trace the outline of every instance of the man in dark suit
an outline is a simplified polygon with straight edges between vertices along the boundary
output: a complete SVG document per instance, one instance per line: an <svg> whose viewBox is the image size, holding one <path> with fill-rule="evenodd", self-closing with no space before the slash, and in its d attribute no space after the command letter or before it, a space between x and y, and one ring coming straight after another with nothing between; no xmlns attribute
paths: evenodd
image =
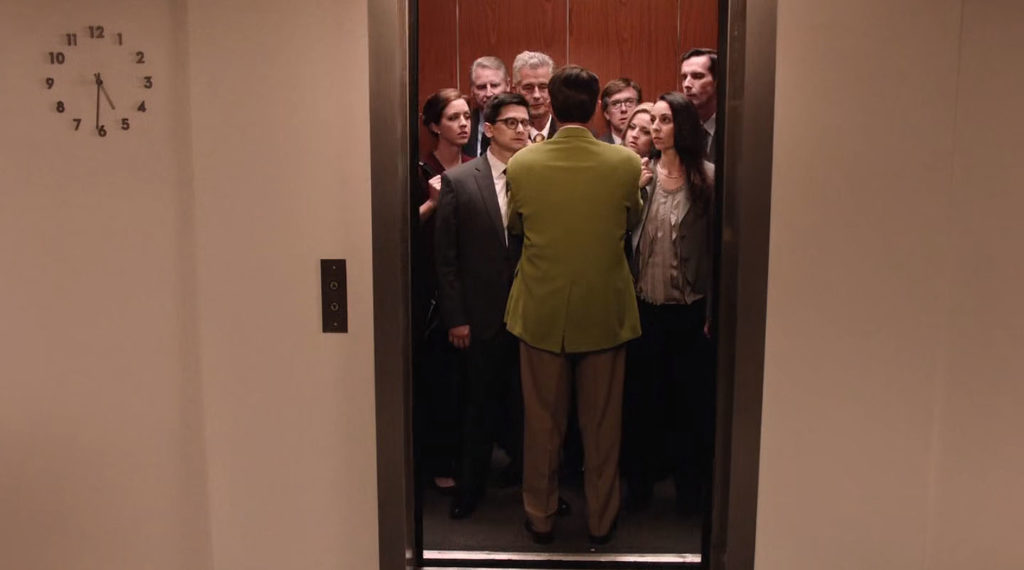
<svg viewBox="0 0 1024 570"><path fill-rule="evenodd" d="M509 86L509 82L505 65L499 58L492 56L483 56L474 60L470 70L470 84L474 107L471 125L470 138L463 148L463 154L472 157L480 156L487 150L490 140L483 132L483 115L487 104L493 96L506 92Z"/></svg>
<svg viewBox="0 0 1024 570"><path fill-rule="evenodd" d="M540 52L524 51L517 55L513 63L513 87L516 92L522 94L528 101L531 124L529 134L530 142L541 142L551 138L558 131L558 124L552 113L550 96L548 87L554 68L554 62L550 56Z"/></svg>
<svg viewBox="0 0 1024 570"><path fill-rule="evenodd" d="M494 440L501 435L503 418L516 424L510 431L517 434L517 441L506 445L513 469L521 470L521 394L518 369L518 341L506 330L503 320L506 304L520 250L518 239L510 241L507 231L508 207L505 167L512 155L528 144L528 103L522 95L505 93L492 97L484 112L483 131L492 142L482 156L443 173L436 217L435 242L441 317L451 344L460 350L466 366L463 394L462 438L463 444L462 464L457 479L458 489L450 508L450 517L458 519L471 515L484 493Z"/></svg>
<svg viewBox="0 0 1024 570"><path fill-rule="evenodd" d="M693 48L682 55L680 59L680 88L682 92L695 106L705 131L705 157L708 162L715 162L716 144L715 138L717 111L717 81L716 77L717 63L717 51L709 48Z"/></svg>
<svg viewBox="0 0 1024 570"><path fill-rule="evenodd" d="M597 140L612 144L621 145L626 131L628 119L632 111L642 99L642 91L639 84L627 77L620 77L607 83L601 93L600 99L602 112L607 123L608 131Z"/></svg>

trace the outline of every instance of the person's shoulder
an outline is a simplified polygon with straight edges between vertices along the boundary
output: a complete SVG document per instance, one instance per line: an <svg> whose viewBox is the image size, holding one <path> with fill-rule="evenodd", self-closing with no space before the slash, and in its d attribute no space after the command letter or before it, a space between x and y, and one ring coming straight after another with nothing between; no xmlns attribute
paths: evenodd
<svg viewBox="0 0 1024 570"><path fill-rule="evenodd" d="M633 165L637 168L640 168L641 163L639 155L627 147L620 145L601 143L600 151L616 162L626 164Z"/></svg>
<svg viewBox="0 0 1024 570"><path fill-rule="evenodd" d="M508 167L513 170L516 165L528 164L539 156L543 154L543 143L534 143L536 144L531 144L515 152L508 162Z"/></svg>
<svg viewBox="0 0 1024 570"><path fill-rule="evenodd" d="M489 169L489 164L486 159L486 155L482 155L463 163L446 171L445 174L453 183L472 177L478 170L485 169Z"/></svg>
<svg viewBox="0 0 1024 570"><path fill-rule="evenodd" d="M715 180L715 173L716 171L714 163L705 160L703 164L705 171L711 180Z"/></svg>

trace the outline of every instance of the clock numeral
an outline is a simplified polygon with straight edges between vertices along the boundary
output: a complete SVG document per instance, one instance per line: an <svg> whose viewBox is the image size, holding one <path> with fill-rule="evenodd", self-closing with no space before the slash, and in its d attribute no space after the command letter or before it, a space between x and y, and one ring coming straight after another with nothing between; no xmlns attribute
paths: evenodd
<svg viewBox="0 0 1024 570"><path fill-rule="evenodd" d="M107 136L107 132L105 128L105 125L99 125L97 128L98 135L101 137L105 137Z"/></svg>
<svg viewBox="0 0 1024 570"><path fill-rule="evenodd" d="M121 130L122 130L126 131L130 129L130 125L129 120L128 118L122 118L121 121Z"/></svg>
<svg viewBox="0 0 1024 570"><path fill-rule="evenodd" d="M136 109L141 112L146 112L147 110L146 105L144 99L139 105Z"/></svg>
<svg viewBox="0 0 1024 570"><path fill-rule="evenodd" d="M65 34L67 46L77 46L77 33L68 33Z"/></svg>
<svg viewBox="0 0 1024 570"><path fill-rule="evenodd" d="M74 130L77 131L81 128L80 127L82 119L80 118L73 118L72 120L75 124Z"/></svg>
<svg viewBox="0 0 1024 570"><path fill-rule="evenodd" d="M123 45L123 38L122 33L119 32L115 34L116 40L117 45Z"/></svg>
<svg viewBox="0 0 1024 570"><path fill-rule="evenodd" d="M136 59L135 63L140 64L145 63L144 54L144 52L140 51L135 52Z"/></svg>
<svg viewBox="0 0 1024 570"><path fill-rule="evenodd" d="M89 26L90 38L95 39L101 39L105 37L104 32L104 26Z"/></svg>
<svg viewBox="0 0 1024 570"><path fill-rule="evenodd" d="M56 105L56 111L59 113L64 113L65 111L65 106L63 101L58 101Z"/></svg>
<svg viewBox="0 0 1024 570"><path fill-rule="evenodd" d="M48 89L52 89L55 83L55 79L51 77L47 77L45 81L47 88Z"/></svg>
<svg viewBox="0 0 1024 570"><path fill-rule="evenodd" d="M65 54L62 52L48 52L50 63L51 65L55 64L59 65L63 65L66 60Z"/></svg>
<svg viewBox="0 0 1024 570"><path fill-rule="evenodd" d="M144 87L147 89L151 89L153 86L152 76L144 76Z"/></svg>

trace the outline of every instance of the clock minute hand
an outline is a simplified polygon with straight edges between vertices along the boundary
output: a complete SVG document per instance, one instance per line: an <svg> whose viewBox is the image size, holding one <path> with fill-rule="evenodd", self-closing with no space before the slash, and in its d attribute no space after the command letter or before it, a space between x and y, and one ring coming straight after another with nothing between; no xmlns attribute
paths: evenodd
<svg viewBox="0 0 1024 570"><path fill-rule="evenodd" d="M96 92L96 125L95 127L97 131L99 130L100 106L100 98L101 86L100 73L93 74L96 79L96 83L97 87Z"/></svg>
<svg viewBox="0 0 1024 570"><path fill-rule="evenodd" d="M96 76L97 84L99 88L108 102L112 110L115 110L116 108L111 99L104 86L104 83L98 72L94 75Z"/></svg>

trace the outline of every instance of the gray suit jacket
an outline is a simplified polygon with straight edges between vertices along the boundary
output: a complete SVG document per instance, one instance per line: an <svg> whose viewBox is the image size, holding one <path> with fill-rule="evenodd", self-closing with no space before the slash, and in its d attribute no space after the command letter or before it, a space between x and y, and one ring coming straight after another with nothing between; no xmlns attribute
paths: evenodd
<svg viewBox="0 0 1024 570"><path fill-rule="evenodd" d="M521 249L521 240L513 239L506 245L505 232L489 163L486 154L447 171L442 176L442 187L435 217L435 254L438 276L438 290L441 319L446 328L469 324L474 338L488 338L503 329L505 307Z"/></svg>

